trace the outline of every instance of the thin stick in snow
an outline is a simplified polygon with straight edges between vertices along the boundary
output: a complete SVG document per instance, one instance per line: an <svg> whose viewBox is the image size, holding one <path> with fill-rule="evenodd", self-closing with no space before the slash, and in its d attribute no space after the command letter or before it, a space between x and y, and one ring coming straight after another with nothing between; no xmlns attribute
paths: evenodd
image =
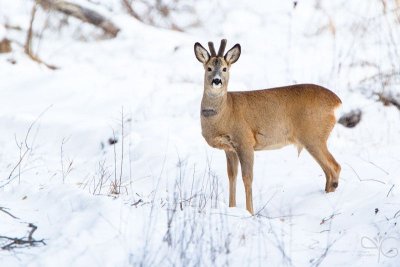
<svg viewBox="0 0 400 267"><path fill-rule="evenodd" d="M29 146L28 141L29 137L33 127L39 120L52 106L51 104L49 107L48 107L42 112L39 115L30 125L25 135L24 142L19 143L16 138L15 136L15 138L17 145L20 150L19 159L17 163L16 163L11 171L8 176L7 180L4 184L0 185L0 189L7 185L17 177L18 177L20 181L21 173L20 167L28 153L32 151L33 143L33 141ZM18 174L14 176L14 173L17 169L18 168L19 170ZM21 149L24 149L24 152L22 153Z"/></svg>
<svg viewBox="0 0 400 267"><path fill-rule="evenodd" d="M7 214L13 218L16 219L20 219L9 212L5 210L7 208L1 207L0 206L0 211L1 211Z"/></svg>

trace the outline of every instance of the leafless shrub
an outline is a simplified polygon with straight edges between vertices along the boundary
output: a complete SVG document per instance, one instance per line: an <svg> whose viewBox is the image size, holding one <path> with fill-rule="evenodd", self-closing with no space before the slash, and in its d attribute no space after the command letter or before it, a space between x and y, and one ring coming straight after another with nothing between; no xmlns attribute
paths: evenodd
<svg viewBox="0 0 400 267"><path fill-rule="evenodd" d="M391 92L386 93L382 92L380 93L376 93L374 94L378 97L378 101L383 103L384 106L389 106L393 105L394 106L400 110L400 94L395 94Z"/></svg>
<svg viewBox="0 0 400 267"><path fill-rule="evenodd" d="M104 16L89 8L65 1L43 0L34 0L31 11L29 23L24 44L22 44L18 41L5 39L0 44L0 51L9 52L11 51L10 42L23 46L24 51L29 58L38 63L43 65L52 70L60 68L44 61L39 55L38 48L34 49L33 44L36 39L39 44L42 39L44 31L49 27L58 32L65 26L68 25L68 18L73 17L83 22L88 23L100 29L104 32L103 36L112 37L116 37L120 29ZM44 13L38 15L43 15L47 17L44 24L38 30L34 30L35 26L35 20L39 11L43 11ZM11 30L22 31L21 27L17 25L11 25L5 24L6 28ZM64 15L62 16L52 16L58 12ZM51 16L54 20L49 20ZM58 27L54 25L58 23Z"/></svg>
<svg viewBox="0 0 400 267"><path fill-rule="evenodd" d="M25 53L34 61L41 64L45 65L48 68L52 70L56 70L58 67L55 66L47 63L40 59L38 55L34 53L32 49L33 33L33 26L37 10L38 4L36 0L32 8L29 26L25 43L24 48Z"/></svg>
<svg viewBox="0 0 400 267"><path fill-rule="evenodd" d="M199 212L197 208L186 206L182 211L180 208L179 190L176 185L174 191L168 201L165 220L166 226L166 232L162 238L163 244L169 248L167 253L160 249L161 253L152 257L148 255L144 258L145 262L142 262L143 266L154 265L159 265L163 263L168 262L167 266L194 266L215 265L217 261L227 257L231 251L231 234L227 231L221 230L226 228L224 214L218 218L210 213ZM157 244L159 240L151 240ZM148 247L152 247L149 243Z"/></svg>
<svg viewBox="0 0 400 267"><path fill-rule="evenodd" d="M400 15L399 2L380 0L375 0L381 4L382 8L381 12L377 12L375 16L364 18L360 18L356 26L353 30L354 38L358 38L357 42L363 45L373 43L376 47L375 49L380 51L379 57L375 59L371 58L361 61L363 63L356 65L350 62L350 72L354 67L357 72L362 71L370 74L360 79L357 86L368 97L373 97L376 95L386 95L396 91L400 83L400 63L398 59L400 57L399 42L400 30L396 22ZM353 49L358 48L355 45Z"/></svg>
<svg viewBox="0 0 400 267"><path fill-rule="evenodd" d="M111 182L110 187L110 194L112 194L117 195L121 193L121 189L123 180L124 172L123 174L124 168L124 154L126 153L125 148L125 122L126 120L123 108L122 108L121 112L120 125L121 134L120 143L120 150L119 165L119 169L118 167L117 160L118 162L117 155L117 141L118 139L114 130L113 131L113 135L112 140L117 140L114 142L108 142L113 146L114 158L114 180Z"/></svg>
<svg viewBox="0 0 400 267"><path fill-rule="evenodd" d="M328 10L323 7L321 1L317 1L314 7L319 12L321 12L326 19L326 22L324 23L315 30L314 33L308 34L305 36L311 37L320 35L326 32L329 32L334 38L336 35L336 31L337 31L333 17L331 15ZM294 6L295 8L297 5L297 1Z"/></svg>
<svg viewBox="0 0 400 267"><path fill-rule="evenodd" d="M112 175L112 174L109 170L109 169L106 165L106 161L104 158L103 160L98 162L97 168L95 172L89 180L88 178L86 182L82 184L82 188L84 189L88 188L89 192L94 195L100 195L105 193L103 189L104 189L104 185L108 184L111 179Z"/></svg>
<svg viewBox="0 0 400 267"><path fill-rule="evenodd" d="M324 248L323 247L322 252L319 256L320 257L315 258L310 261L311 265L317 267L321 265L328 255L330 250L331 250L334 245L341 237L342 236L337 237L333 240L331 234L333 218L340 213L332 213L329 217L325 218L322 219L320 224L323 225L327 223L328 221L329 225L328 228L322 231L326 233L326 244Z"/></svg>
<svg viewBox="0 0 400 267"><path fill-rule="evenodd" d="M112 136L107 141L100 144L103 155L102 159L98 162L94 173L87 178L81 185L83 189L88 189L91 194L97 195L102 194L111 195L115 197L123 193L127 194L132 193L132 197L134 197L134 202L133 207L143 203L143 199L135 200L136 197L132 187L132 181L131 156L132 144L130 139L127 144L126 139L130 132L131 118L126 115L122 107L118 123L118 130L112 128Z"/></svg>
<svg viewBox="0 0 400 267"><path fill-rule="evenodd" d="M167 1L165 0L153 0L149 1L143 0L121 0L123 6L130 15L142 22L153 26L171 29L178 31L184 31L184 29L198 24L199 22L195 15L195 12L191 4L184 1L178 0ZM181 16L187 14L185 22L177 19L178 15Z"/></svg>
<svg viewBox="0 0 400 267"><path fill-rule="evenodd" d="M110 194L119 194L120 191L119 190L121 185L119 183L117 179L117 157L116 146L117 142L110 142L111 145L112 143L114 155L114 179L111 183L110 186ZM113 130L113 135L112 140L117 140L116 138L114 128ZM122 153L123 155L123 150ZM122 167L122 164L121 165Z"/></svg>
<svg viewBox="0 0 400 267"><path fill-rule="evenodd" d="M15 134L15 141L17 146L19 150L19 158L16 164L12 168L8 176L5 180L3 184L0 185L0 189L1 188L7 185L17 178L20 183L21 179L21 175L23 172L22 167L23 169L23 164L27 161L32 152L35 140L35 136L31 139L31 133L34 128L40 119L52 106L49 106L30 124L23 140L18 140Z"/></svg>
<svg viewBox="0 0 400 267"><path fill-rule="evenodd" d="M72 170L73 162L73 160L71 159L66 159L67 163L65 166L64 144L68 142L68 138L63 138L62 141L60 151L60 157L61 171L63 183L65 183L65 180L66 178Z"/></svg>
<svg viewBox="0 0 400 267"><path fill-rule="evenodd" d="M400 83L400 72L395 68L389 70L383 73L378 66L377 73L373 75L366 77L359 81L360 86L362 86L364 93L369 96L376 94L381 94L387 92L385 91L390 91L397 87ZM361 67L369 67L364 65Z"/></svg>
<svg viewBox="0 0 400 267"><path fill-rule="evenodd" d="M212 171L211 166L211 160L207 157L207 166L204 171L202 178L201 183L197 182L195 187L200 189L196 194L195 192L196 198L191 202L195 203L199 211L204 211L205 207L213 208L217 208L218 206L219 197L221 193L219 187L219 179L217 175Z"/></svg>

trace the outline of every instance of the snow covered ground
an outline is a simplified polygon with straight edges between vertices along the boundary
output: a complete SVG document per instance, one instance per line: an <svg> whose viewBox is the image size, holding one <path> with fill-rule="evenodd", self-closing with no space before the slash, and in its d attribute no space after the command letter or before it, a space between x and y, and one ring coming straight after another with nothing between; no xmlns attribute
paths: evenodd
<svg viewBox="0 0 400 267"><path fill-rule="evenodd" d="M53 26L41 32L45 22L58 23L62 16L38 11L35 29L43 35L40 42L36 39L33 46L43 60L59 67L55 72L29 59L18 44L24 42L30 16L31 2L22 0L0 0L0 40L4 36L14 41L12 54L0 54L0 229L0 236L28 237L31 223L37 226L32 238L45 241L46 245L0 251L0 266L329 266L400 266L400 233L398 224L400 215L400 112L395 106L384 106L371 94L383 90L398 93L400 63L395 44L400 44L400 23L396 20L395 1L388 1L384 9L381 1L299 1L294 9L292 1L196 1L193 5L196 14L172 14L180 26L195 16L198 23L181 32L145 25L126 14L119 1L75 1L93 8L111 18L122 29L117 38L96 40L99 30L73 19L59 30ZM243 184L238 178L238 208L228 208L228 183L224 152L208 147L201 134L199 113L203 84L203 69L193 55L193 42L219 41L223 37L228 38L228 48L239 42L242 47L242 56L231 69L230 90L247 90L307 82L321 84L341 96L343 107L339 114L357 108L363 111L362 121L355 128L335 127L329 142L330 149L343 168L336 193L324 194L324 173L306 151L298 157L294 147L256 153L253 190L255 217L246 212ZM5 24L22 26L23 31L7 30ZM377 73L384 74L397 73L384 80L374 78ZM0 238L0 247L9 242ZM86 41L78 36L89 36Z"/></svg>

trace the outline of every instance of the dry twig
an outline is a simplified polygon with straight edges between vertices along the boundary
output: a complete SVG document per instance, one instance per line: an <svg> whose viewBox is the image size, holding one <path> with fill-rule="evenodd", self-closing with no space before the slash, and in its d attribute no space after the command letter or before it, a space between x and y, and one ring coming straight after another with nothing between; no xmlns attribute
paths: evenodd
<svg viewBox="0 0 400 267"><path fill-rule="evenodd" d="M29 222L28 227L32 229L29 232L28 237L17 238L13 238L5 236L0 236L0 239L4 239L10 241L10 242L5 245L1 247L1 249L6 250L11 250L17 248L31 247L36 246L40 244L45 245L44 239L38 240L36 240L32 237L34 233L37 229L37 226Z"/></svg>

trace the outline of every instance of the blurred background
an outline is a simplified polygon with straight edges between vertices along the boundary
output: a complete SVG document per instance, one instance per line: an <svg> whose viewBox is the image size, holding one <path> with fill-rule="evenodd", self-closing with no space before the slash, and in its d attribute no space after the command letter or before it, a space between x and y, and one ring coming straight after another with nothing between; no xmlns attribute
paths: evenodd
<svg viewBox="0 0 400 267"><path fill-rule="evenodd" d="M65 266L93 265L124 266L132 265L149 266L273 265L330 266L334 265L373 266L376 261L383 266L396 266L400 256L391 249L400 247L400 234L397 229L400 177L400 0L275 0L269 1L209 0L0 0L0 204L27 222L33 222L38 226L37 237L46 239L48 244L16 258L14 254L0 250L8 266L26 265L27 261L36 266L55 266L62 257ZM254 179L256 216L251 218L244 210L243 182L238 178L238 209L227 209L227 178L224 152L211 149L201 136L200 113L204 70L194 56L194 42L218 44L223 37L228 40L228 49L238 42L242 48L241 56L230 72L229 91L261 89L300 83L317 83L335 92L343 102L329 145L342 167L341 183L336 194L323 195L324 181L320 168L306 152L298 158L294 148L257 153ZM26 236L27 226L6 215L0 226L0 236Z"/></svg>

